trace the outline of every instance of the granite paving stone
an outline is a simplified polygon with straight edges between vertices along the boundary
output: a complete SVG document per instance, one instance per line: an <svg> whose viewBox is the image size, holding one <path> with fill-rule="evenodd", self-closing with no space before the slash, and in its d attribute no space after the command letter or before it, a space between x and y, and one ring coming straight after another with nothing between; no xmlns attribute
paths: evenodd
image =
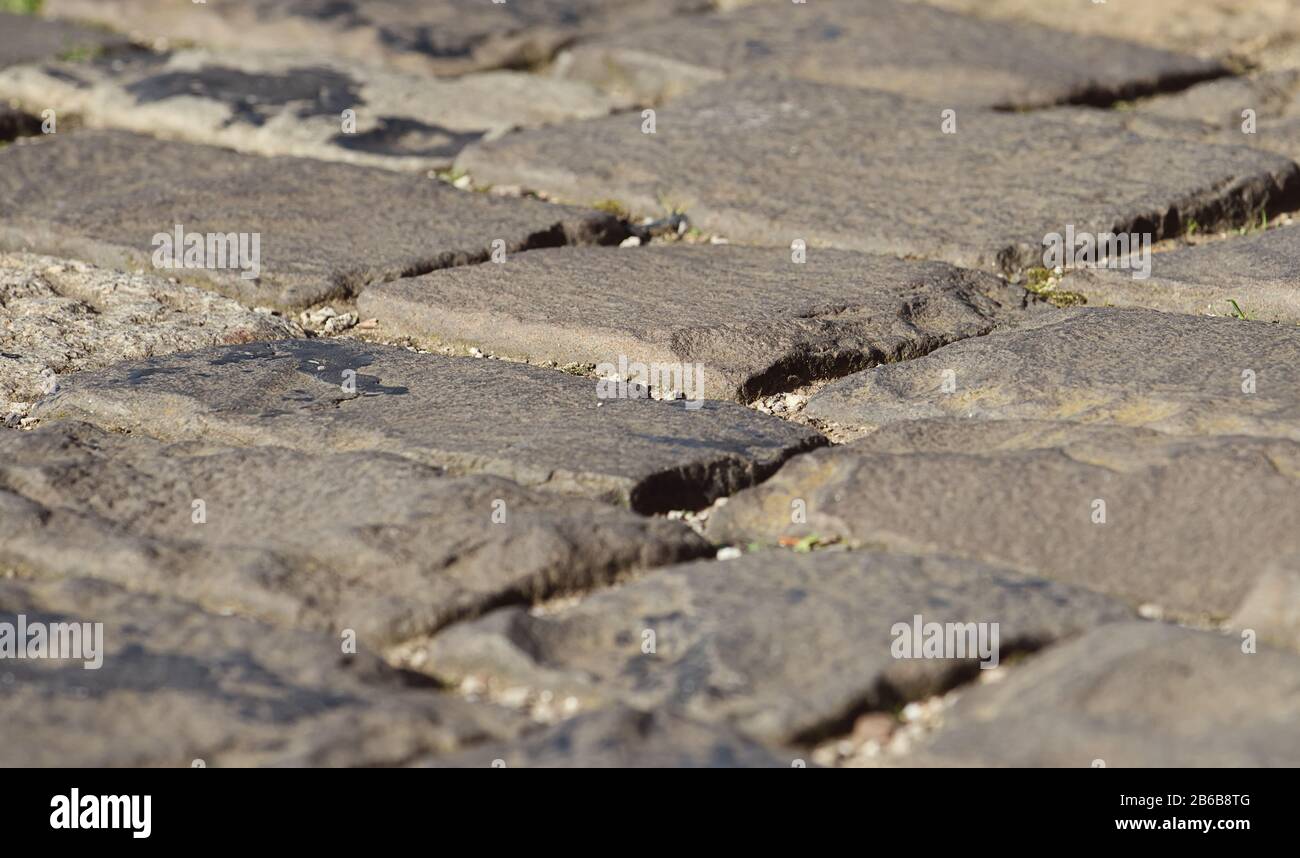
<svg viewBox="0 0 1300 858"><path fill-rule="evenodd" d="M809 4L770 1L715 15L671 18L649 26L630 28L577 44L558 64L559 72L647 102L662 100L701 84L727 77L772 74L897 92L951 105L980 105L1025 108L1064 103L1109 103L1118 99L1178 87L1226 72L1219 64L1102 36L1080 37L1038 25L988 20L897 0L826 0Z"/></svg>
<svg viewBox="0 0 1300 858"><path fill-rule="evenodd" d="M1300 325L1300 229L1294 226L1271 229L1152 255L1152 276L1146 280L1135 280L1120 271L1104 269L1077 269L1061 280L1060 288L1084 296L1090 305L1148 308L1179 313L1224 316L1243 314L1250 320Z"/></svg>
<svg viewBox="0 0 1300 858"><path fill-rule="evenodd" d="M73 577L56 583L0 579L0 623L28 630L60 624L103 624L100 638L82 626L82 641L93 649L100 666L86 670L86 660L6 658L0 666L0 714L6 729L0 760L7 767L159 767L338 766L390 766L462 749L486 740L512 738L521 727L516 716L488 705L473 706L389 667L364 648L345 655L338 637L283 630L242 618L213 616L181 601L131 593L101 581Z"/></svg>
<svg viewBox="0 0 1300 858"><path fill-rule="evenodd" d="M421 354L399 348L341 340L292 340L212 349L123 364L70 377L57 393L37 403L32 415L41 419L74 418L114 431L138 432L169 441L198 440L237 445L281 446L311 452L371 450L396 454L457 473L490 473L550 491L594 497L649 513L700 507L762 479L792 455L826 443L815 431L729 403L598 397L598 382L557 371L493 360Z"/></svg>
<svg viewBox="0 0 1300 858"><path fill-rule="evenodd" d="M340 633L347 628L371 646L386 646L503 604L525 603L602 584L647 568L712 554L710 546L682 523L644 517L576 497L560 501L494 476L451 477L434 468L392 455L367 452L299 452L278 447L224 448L205 440L171 447L146 438L117 435L74 422L0 434L0 562L35 578L94 576L134 590L186 599L214 612L232 612L285 626Z"/></svg>
<svg viewBox="0 0 1300 858"><path fill-rule="evenodd" d="M1160 767L1288 767L1300 764L1300 655L1264 648L1246 654L1240 637L1153 623L1135 623L1103 627L1053 648L1012 671L1003 682L972 689L945 716L946 725L910 762L934 766L1093 767L1098 760L1107 768Z"/></svg>
<svg viewBox="0 0 1300 858"><path fill-rule="evenodd" d="M221 146L252 154L301 156L404 170L446 169L465 144L514 128L604 115L620 103L586 84L509 71L489 72L445 80L323 58L184 50L172 54L80 63L62 62L17 66L0 71L0 99L10 99L37 114L52 107L61 115L74 115L85 125Z"/></svg>
<svg viewBox="0 0 1300 858"><path fill-rule="evenodd" d="M696 227L737 242L789 247L798 239L815 246L924 258L1006 273L1043 264L1045 236L1067 232L1150 234L1154 240L1181 234L1193 218L1205 229L1258 222L1261 213L1300 207L1300 166L1272 153L1138 134L1124 128L1124 116L1101 113L1083 123L1076 107L1021 114L970 108L955 113L955 133L944 133L944 105L871 90L757 77L702 86L656 112L653 134L639 112L510 134L466 147L456 161L480 185L517 185L581 204L611 199L637 215L658 216L669 210L683 211Z"/></svg>
<svg viewBox="0 0 1300 858"><path fill-rule="evenodd" d="M1259 121L1293 120L1300 116L1300 69L1258 73L1254 75L1228 77L1200 83L1175 94L1166 94L1140 100L1129 107L1137 113L1179 120L1192 120L1231 130L1244 137L1242 110L1253 109Z"/></svg>
<svg viewBox="0 0 1300 858"><path fill-rule="evenodd" d="M911 359L957 339L986 334L1000 323L1023 316L1027 293L990 275L933 263L903 261L887 257L829 250L810 250L801 264L785 249L669 244L633 249L573 248L533 251L501 265L466 266L371 287L357 302L362 316L378 318L383 336L405 336L422 343L449 343L536 362L577 363L618 368L621 358L629 364L701 367L707 396L746 402L818 379L839 376L883 362Z"/></svg>
<svg viewBox="0 0 1300 858"><path fill-rule="evenodd" d="M431 641L426 663L438 678L458 683L471 676L483 684L548 690L593 705L615 702L643 708L668 707L698 721L727 724L754 738L775 745L810 742L847 726L861 711L888 709L944 690L1017 651L1032 649L1100 623L1125 619L1131 611L1109 598L974 561L862 551L803 554L771 550L728 561L703 561L661 569L627 585L594 594L575 605L539 615L511 608L448 629ZM897 658L895 624L912 628L916 614L926 623L998 623L998 641L977 654L975 641L964 658Z"/></svg>
<svg viewBox="0 0 1300 858"><path fill-rule="evenodd" d="M0 11L0 68L18 64L88 56L119 51L128 47L131 43L124 37L104 29L84 26L62 21L51 21L32 16Z"/></svg>
<svg viewBox="0 0 1300 858"><path fill-rule="evenodd" d="M924 554L943 553L978 559L1115 596L1136 607L1148 604L1184 616L1222 620L1233 614L1271 564L1300 551L1300 441L1246 436L1174 437L1142 429L1074 423L1046 424L1017 421L951 420L893 425L860 441L796 458L763 485L736 495L710 515L707 534L716 541L736 544L792 542L810 538Z"/></svg>
<svg viewBox="0 0 1300 858"><path fill-rule="evenodd" d="M1269 567L1254 585L1228 623L1230 628L1253 634L1258 641L1300 652L1300 554L1280 559Z"/></svg>
<svg viewBox="0 0 1300 858"><path fill-rule="evenodd" d="M1145 427L1180 435L1236 434L1280 437L1300 441L1300 328L1291 325L1165 313L1152 310L1084 307L1038 315L1021 326L947 346L914 361L867 370L831 384L812 397L804 413L822 423L870 429L901 420L942 416L987 419L1042 419Z"/></svg>
<svg viewBox="0 0 1300 858"><path fill-rule="evenodd" d="M1125 102L1117 106L1118 112L1086 109L1104 123L1119 118L1127 130L1144 136L1163 137L1228 146L1246 146L1275 153L1296 161L1300 160L1300 60L1296 68L1261 72L1245 76L1226 77L1197 84L1183 91Z"/></svg>
<svg viewBox="0 0 1300 858"><path fill-rule="evenodd" d="M60 376L122 361L216 345L302 336L299 326L274 315L253 312L227 298L151 275L132 275L75 261L24 254L0 254L0 416L0 420L17 420L36 399L55 390Z"/></svg>
<svg viewBox="0 0 1300 858"><path fill-rule="evenodd" d="M451 75L487 69L527 67L547 61L555 51L578 36L615 27L633 27L674 14L702 13L714 7L710 0L511 0L505 3L452 0L207 0L204 4L177 3L172 0L44 0L43 13L56 17L96 22L110 27L127 28L141 38L197 43L228 50L252 50L281 53L297 45L350 60L375 62L423 74Z"/></svg>
<svg viewBox="0 0 1300 858"><path fill-rule="evenodd" d="M985 17L1033 22L1079 34L1117 36L1174 50L1180 50L1213 56L1232 56L1247 60L1269 49L1292 45L1300 40L1300 0L1144 0L1140 3L1083 3L1072 0L912 0Z"/></svg>
<svg viewBox="0 0 1300 858"><path fill-rule="evenodd" d="M0 71L10 66L36 62L83 58L98 54L115 55L123 53L130 43L124 38L105 31L64 22L49 21L30 16L0 11ZM0 145L17 137L41 133L41 121L35 117L52 105L33 106L32 112L23 111L0 94Z"/></svg>
<svg viewBox="0 0 1300 858"><path fill-rule="evenodd" d="M371 283L489 258L493 248L505 252L570 243L619 242L627 231L614 215L548 205L535 200L502 199L460 191L433 179L415 178L380 169L286 157L260 158L218 149L112 131L90 131L0 150L0 250L21 250L80 259L125 270L153 270L156 263L182 265L158 270L250 305L294 309L352 296Z"/></svg>

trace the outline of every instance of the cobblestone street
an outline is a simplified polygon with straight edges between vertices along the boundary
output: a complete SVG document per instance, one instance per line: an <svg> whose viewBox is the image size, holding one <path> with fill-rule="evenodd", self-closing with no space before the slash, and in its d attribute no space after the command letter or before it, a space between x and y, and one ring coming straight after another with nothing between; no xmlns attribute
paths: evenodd
<svg viewBox="0 0 1300 858"><path fill-rule="evenodd" d="M508 0L0 0L0 723L0 766L831 767L1300 767L1300 221L1300 0Z"/></svg>

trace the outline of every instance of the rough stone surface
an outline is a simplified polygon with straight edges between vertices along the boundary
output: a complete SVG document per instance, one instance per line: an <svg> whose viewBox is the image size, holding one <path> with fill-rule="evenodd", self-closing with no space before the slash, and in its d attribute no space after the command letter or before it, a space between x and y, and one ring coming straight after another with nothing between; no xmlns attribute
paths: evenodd
<svg viewBox="0 0 1300 858"><path fill-rule="evenodd" d="M827 250L809 250L805 263L793 263L791 250L678 244L624 250L572 248L524 253L502 265L467 266L371 287L358 302L362 316L379 318L382 333L482 348L490 353L541 362L611 364L620 362L703 365L706 395L745 402L818 379L838 376L883 362L913 358L957 339L988 333L998 322L1020 316L1026 293L994 277L937 263L907 262L887 257Z"/></svg>
<svg viewBox="0 0 1300 858"><path fill-rule="evenodd" d="M1231 619L1229 625L1236 629L1253 631L1261 641L1300 652L1300 554L1280 560L1268 569L1260 578Z"/></svg>
<svg viewBox="0 0 1300 858"><path fill-rule="evenodd" d="M1103 269L1078 269L1063 279L1060 288L1085 296L1090 305L1149 308L1180 313L1233 316L1238 308L1251 320L1300 324L1300 227L1284 227L1152 255L1152 276L1146 280L1133 280L1129 272Z"/></svg>
<svg viewBox="0 0 1300 858"><path fill-rule="evenodd" d="M514 741L483 744L470 751L425 763L437 767L473 768L477 767L540 768L790 768L798 753L780 754L724 728L702 725L665 712L645 712L619 707L612 708L583 715Z"/></svg>
<svg viewBox="0 0 1300 858"><path fill-rule="evenodd" d="M1224 78L1195 85L1182 92L1154 97L1123 105L1120 114L1102 114L1108 122L1119 116L1128 130L1146 136L1165 137L1231 146L1247 146L1276 153L1300 161L1300 70L1282 70L1249 76ZM1246 110L1254 111L1253 116L1243 115Z"/></svg>
<svg viewBox="0 0 1300 858"><path fill-rule="evenodd" d="M887 435L796 458L763 485L737 495L710 516L707 534L717 542L775 542L814 536L864 546L923 553L937 552L970 557L1120 597L1134 605L1149 604L1187 614L1229 617L1270 564L1300 550L1300 442L1239 436L1181 438L1112 426L1023 424L1019 421L963 421L929 431L924 423L890 428ZM796 500L806 509L806 523L791 523Z"/></svg>
<svg viewBox="0 0 1300 858"><path fill-rule="evenodd" d="M1250 56L1277 44L1292 44L1300 39L1300 0L1144 0L1140 3L1081 4L1075 0L913 0L971 14L1000 19L1032 21L1051 27L1083 34L1117 36L1166 48L1210 55L1235 55Z"/></svg>
<svg viewBox="0 0 1300 858"><path fill-rule="evenodd" d="M118 129L196 143L217 145L255 154L301 156L405 170L428 170L448 167L463 145L510 128L605 115L618 103L585 84L514 72L488 72L449 81L321 59L187 50L161 57L17 66L0 72L0 99L8 98L38 114L48 108L76 116L89 127ZM353 111L354 125L345 130L343 113Z"/></svg>
<svg viewBox="0 0 1300 858"><path fill-rule="evenodd" d="M216 345L285 338L303 334L295 324L275 316L253 312L224 297L148 275L130 275L77 262L23 254L0 254L0 420L17 418L40 396L52 392L60 376L83 370L102 368L112 363Z"/></svg>
<svg viewBox="0 0 1300 858"><path fill-rule="evenodd" d="M23 250L81 259L116 268L153 269L156 235L176 232L260 234L260 277L246 280L240 268L174 268L167 273L219 291L245 304L297 308L352 295L371 283L487 258L494 241L503 241L507 249L621 239L626 233L614 217L522 200L499 199L458 191L443 183L370 168L291 158L257 158L214 148L158 140L122 132L84 132L0 150L0 249Z"/></svg>
<svg viewBox="0 0 1300 858"><path fill-rule="evenodd" d="M0 579L0 622L16 625L21 614L30 628L34 623L103 623L101 668L85 670L82 660L6 659L0 665L0 712L7 740L0 745L0 763L7 767L190 767L196 759L211 767L282 766L385 766L456 750L487 739L509 738L519 730L514 716L488 706L472 706L428 687L389 667L365 649L343 656L338 637L281 630L245 619L208 615L182 602L130 593L100 581L81 579L41 583Z"/></svg>
<svg viewBox="0 0 1300 858"><path fill-rule="evenodd" d="M701 506L764 478L789 456L825 442L816 432L729 403L707 402L692 410L684 403L645 399L597 399L596 381L513 363L419 354L396 348L345 341L296 340L215 349L124 364L70 378L58 393L39 402L32 413L40 418L81 418L111 430L140 432L166 440L201 440L217 443L281 446L308 451L371 450L394 453L457 473L489 473L552 491L586 495L652 512Z"/></svg>
<svg viewBox="0 0 1300 858"><path fill-rule="evenodd" d="M817 4L757 3L730 13L673 19L581 43L558 65L563 73L645 101L660 100L698 84L730 76L773 74L902 93L953 106L965 104L1032 108L1067 102L1105 103L1224 73L1217 64L1109 38L1073 36L1042 26L990 21L896 0L821 0Z"/></svg>
<svg viewBox="0 0 1300 858"><path fill-rule="evenodd" d="M224 49L284 52L287 46L307 46L352 60L378 62L424 74L456 74L485 69L525 66L543 62L577 36L615 26L630 27L677 13L703 12L713 7L710 0L516 0L504 3L451 0L330 0L210 0L200 5L162 0L46 0L43 10L48 15L128 28L141 37L191 41Z"/></svg>
<svg viewBox="0 0 1300 858"><path fill-rule="evenodd" d="M1099 759L1108 768L1145 767L1290 767L1300 764L1300 656L1264 648L1253 654L1243 653L1241 638L1152 623L1133 623L1103 627L1052 649L1010 672L1006 680L969 691L944 717L947 724L913 760L916 765L1091 767Z"/></svg>
<svg viewBox="0 0 1300 858"><path fill-rule="evenodd" d="M505 603L523 603L604 583L630 572L711 553L708 544L680 523L644 518L579 498L560 502L494 477L447 478L437 470L396 456L361 452L309 454L272 447L224 449L201 444L169 448L149 439L110 434L75 422L0 435L0 563L38 577L92 575L137 590L184 598L215 612L231 611L278 624L339 633L346 628L376 646L431 632L446 623Z"/></svg>
<svg viewBox="0 0 1300 858"><path fill-rule="evenodd" d="M831 384L812 398L804 413L822 423L868 429L902 420L943 416L986 419L1046 419L1145 427L1179 435L1232 434L1282 437L1300 441L1300 329L1295 326L1111 308L1076 308L1043 315L1019 327L950 345L914 361L867 370Z"/></svg>
<svg viewBox="0 0 1300 858"><path fill-rule="evenodd" d="M666 207L684 210L695 225L733 240L787 246L799 238L813 245L943 260L967 267L1010 271L1042 264L1044 237L1073 225L1078 232L1145 232L1158 239L1180 233L1192 217L1205 228L1256 221L1260 210L1278 210L1300 204L1300 167L1273 153L1143 136L1124 130L1122 117L1101 114L1085 124L1074 118L1079 109L1022 114L972 109L958 111L955 135L942 132L942 105L879 92L803 82L754 79L706 85L657 112L654 134L643 133L641 114L635 113L516 133L466 148L456 162L480 183L521 185L581 203L614 198L636 214L660 214Z"/></svg>
<svg viewBox="0 0 1300 858"><path fill-rule="evenodd" d="M777 744L812 741L846 726L862 711L884 709L941 691L978 671L979 655L964 659L896 659L891 652L894 625L922 614L925 622L998 623L1001 658L1095 625L1131 616L1124 606L1104 597L975 562L868 552L823 552L811 554L767 551L730 561L704 561L659 570L628 585L592 595L575 606L539 616L508 609L449 629L432 641L427 662L441 678L457 681L473 675L504 686L522 685L602 703L613 700L643 708L671 707L696 720L727 723L759 740ZM654 633L654 651L646 654L647 631Z"/></svg>
<svg viewBox="0 0 1300 858"><path fill-rule="evenodd" d="M81 57L126 47L129 43L124 37L104 31L62 22L48 21L28 15L22 15L0 12L0 68L23 63Z"/></svg>
<svg viewBox="0 0 1300 858"><path fill-rule="evenodd" d="M1242 110L1253 109L1260 121L1295 119L1300 115L1300 69L1224 78L1201 83L1175 94L1162 95L1137 102L1131 109L1140 114L1179 120L1191 120L1230 130L1240 136L1241 142L1249 142L1242 128L1243 121Z"/></svg>

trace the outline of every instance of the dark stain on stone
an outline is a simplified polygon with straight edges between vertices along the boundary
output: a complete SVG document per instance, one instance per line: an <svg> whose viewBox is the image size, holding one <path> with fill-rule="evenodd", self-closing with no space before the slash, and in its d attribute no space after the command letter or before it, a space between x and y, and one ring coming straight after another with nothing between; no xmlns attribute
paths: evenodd
<svg viewBox="0 0 1300 858"><path fill-rule="evenodd" d="M220 366L272 358L276 357L275 350L266 344L251 348L237 348L228 350L221 356L210 361L210 365Z"/></svg>
<svg viewBox="0 0 1300 858"><path fill-rule="evenodd" d="M166 367L146 367L139 369L133 370L129 372L127 380L129 384L137 384L150 377L156 375L178 374L180 370L176 368Z"/></svg>
<svg viewBox="0 0 1300 858"><path fill-rule="evenodd" d="M350 370L358 373L355 379L357 396L404 395L410 393L407 387L382 385L377 376L363 375L358 370L373 363L374 355L345 346L309 340L301 340L233 348L209 361L211 365L220 366L254 361L287 359L296 361L298 371L310 376L313 380L341 388L344 382L344 372ZM283 395L283 399L302 402L313 401L318 398L305 388L296 388Z"/></svg>
<svg viewBox="0 0 1300 858"><path fill-rule="evenodd" d="M385 27L379 29L379 37L384 44L399 50L417 52L434 58L458 59L472 56L475 40L467 38L464 34L452 33L429 26L423 26L398 30Z"/></svg>
<svg viewBox="0 0 1300 858"><path fill-rule="evenodd" d="M52 78L82 90L91 88L87 81L65 69L52 66L47 66L42 69L43 73Z"/></svg>
<svg viewBox="0 0 1300 858"><path fill-rule="evenodd" d="M822 40L829 41L838 40L843 34L842 28L834 25L828 25L823 30L821 36Z"/></svg>
<svg viewBox="0 0 1300 858"><path fill-rule="evenodd" d="M330 141L347 150L381 155L427 157L453 157L467 146L482 139L484 132L457 132L439 125L428 124L415 120L397 117L381 117L374 129L358 134L337 134Z"/></svg>
<svg viewBox="0 0 1300 858"><path fill-rule="evenodd" d="M287 11L296 17L304 17L319 20L341 21L351 25L363 24L366 19L360 14L357 4L351 0L300 0ZM274 2L266 2L262 4L263 9L284 12L282 0L274 0Z"/></svg>
<svg viewBox="0 0 1300 858"><path fill-rule="evenodd" d="M101 53L90 61L90 66L118 73L129 71L138 74L143 73L150 69L164 67L171 59L174 54L170 51L154 51L142 48L130 47L131 48Z"/></svg>
<svg viewBox="0 0 1300 858"><path fill-rule="evenodd" d="M221 66L206 66L196 72L167 72L143 79L127 87L128 91L140 105L188 95L220 102L230 107L232 114L226 125L240 122L260 127L281 108L296 104L295 115L301 118L320 116L340 117L343 111L363 104L356 82L347 75L321 67L296 68L282 74L253 74Z"/></svg>
<svg viewBox="0 0 1300 858"><path fill-rule="evenodd" d="M355 383L357 396L374 395L407 395L410 389L402 386L388 386L381 384L377 376L363 375L358 370L372 364L374 359L372 354L338 346L321 344L314 341L298 341L289 346L290 355L298 360L298 370L321 382L340 386L344 383L346 370L356 372Z"/></svg>

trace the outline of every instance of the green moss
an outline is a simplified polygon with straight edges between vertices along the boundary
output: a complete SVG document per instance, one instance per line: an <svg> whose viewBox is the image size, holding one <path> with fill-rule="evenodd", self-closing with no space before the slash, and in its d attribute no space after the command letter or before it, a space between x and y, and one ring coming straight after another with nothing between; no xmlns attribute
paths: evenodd
<svg viewBox="0 0 1300 858"><path fill-rule="evenodd" d="M834 537L826 538L816 534L812 534L801 538L789 537L782 537L779 541L779 545L799 553L810 553L816 550L839 544L839 539Z"/></svg>
<svg viewBox="0 0 1300 858"><path fill-rule="evenodd" d="M1059 289L1058 284L1052 272L1045 268L1039 267L1028 269L1024 274L1025 280L1023 285L1026 290L1043 298L1055 306L1064 307L1082 305L1087 303L1087 299L1083 294Z"/></svg>
<svg viewBox="0 0 1300 858"><path fill-rule="evenodd" d="M1268 215L1266 211L1261 211L1257 219L1253 217L1250 222L1245 226L1239 228L1234 232L1238 236L1242 236L1251 234L1257 231L1264 231L1268 229L1269 223Z"/></svg>
<svg viewBox="0 0 1300 858"><path fill-rule="evenodd" d="M436 177L441 181L449 183L454 183L469 174L465 170L454 167L448 169L436 171Z"/></svg>
<svg viewBox="0 0 1300 858"><path fill-rule="evenodd" d="M66 50L58 54L57 58L62 61L71 62L85 62L94 59L102 53L102 49L97 46L77 46Z"/></svg>
<svg viewBox="0 0 1300 858"><path fill-rule="evenodd" d="M591 208L610 214L623 220L627 220L631 217L631 213L627 207L619 201L612 199L603 199L592 204Z"/></svg>
<svg viewBox="0 0 1300 858"><path fill-rule="evenodd" d="M1045 296L1048 301L1057 307L1064 307L1085 305L1088 302L1086 296L1081 293L1062 290L1054 290Z"/></svg>
<svg viewBox="0 0 1300 858"><path fill-rule="evenodd" d="M0 11L16 14L21 14L34 15L40 12L43 0L0 0Z"/></svg>
<svg viewBox="0 0 1300 858"><path fill-rule="evenodd" d="M1045 289L1049 288L1052 277L1052 272L1042 266L1028 269L1024 273L1025 281L1024 286L1027 290L1040 295Z"/></svg>

